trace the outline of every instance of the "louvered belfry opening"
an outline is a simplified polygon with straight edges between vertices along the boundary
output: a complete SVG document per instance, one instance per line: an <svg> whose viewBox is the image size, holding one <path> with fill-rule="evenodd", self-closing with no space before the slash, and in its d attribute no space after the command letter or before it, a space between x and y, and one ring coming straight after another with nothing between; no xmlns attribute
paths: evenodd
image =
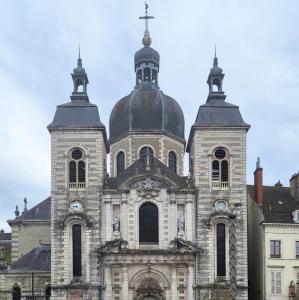
<svg viewBox="0 0 299 300"><path fill-rule="evenodd" d="M159 240L158 233L159 233L158 210L157 206L152 203L147 202L140 207L139 214L139 242L142 243L158 244Z"/></svg>

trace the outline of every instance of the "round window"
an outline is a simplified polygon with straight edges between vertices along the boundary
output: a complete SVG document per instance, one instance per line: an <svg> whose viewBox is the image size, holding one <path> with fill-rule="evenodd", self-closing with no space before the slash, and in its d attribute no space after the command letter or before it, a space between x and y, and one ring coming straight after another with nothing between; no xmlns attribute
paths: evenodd
<svg viewBox="0 0 299 300"><path fill-rule="evenodd" d="M216 149L215 153L215 157L218 159L223 159L226 155L226 151L223 149L221 148L217 148L219 149Z"/></svg>
<svg viewBox="0 0 299 300"><path fill-rule="evenodd" d="M215 208L218 210L224 210L227 206L227 205L226 201L222 200L220 200L215 203Z"/></svg>
<svg viewBox="0 0 299 300"><path fill-rule="evenodd" d="M82 158L82 151L78 149L74 149L76 150L73 150L71 155L73 159L78 160Z"/></svg>

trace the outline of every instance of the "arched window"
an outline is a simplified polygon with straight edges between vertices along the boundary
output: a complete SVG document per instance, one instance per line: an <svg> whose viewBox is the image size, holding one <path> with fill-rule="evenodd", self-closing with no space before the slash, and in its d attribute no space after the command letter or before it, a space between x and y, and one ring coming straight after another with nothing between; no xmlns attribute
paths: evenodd
<svg viewBox="0 0 299 300"><path fill-rule="evenodd" d="M18 287L14 287L12 292L13 294L13 295L12 299L15 300L21 300L21 289Z"/></svg>
<svg viewBox="0 0 299 300"><path fill-rule="evenodd" d="M153 149L151 147L147 146L143 147L142 147L140 151L140 156L141 158L145 157L148 152L152 157L153 155Z"/></svg>
<svg viewBox="0 0 299 300"><path fill-rule="evenodd" d="M77 224L76 224L72 226L72 236L73 264L73 276L76 277L81 277L82 275L82 252L81 233L81 225Z"/></svg>
<svg viewBox="0 0 299 300"><path fill-rule="evenodd" d="M228 188L229 176L229 155L226 149L222 148L216 148L214 152L213 151L212 164L212 187L215 188Z"/></svg>
<svg viewBox="0 0 299 300"><path fill-rule="evenodd" d="M139 242L142 243L152 243L157 244L159 241L158 233L159 231L158 210L157 206L151 203L147 202L140 207L139 212Z"/></svg>
<svg viewBox="0 0 299 300"><path fill-rule="evenodd" d="M125 170L125 155L123 151L120 151L117 155L116 161L117 165L117 175L118 175Z"/></svg>
<svg viewBox="0 0 299 300"><path fill-rule="evenodd" d="M75 148L77 149L73 149L70 153L69 162L69 188L80 189L84 189L85 187L86 175L86 169L84 153L79 149Z"/></svg>
<svg viewBox="0 0 299 300"><path fill-rule="evenodd" d="M45 289L45 298L46 300L50 300L51 294L51 287L49 286L48 285Z"/></svg>
<svg viewBox="0 0 299 300"><path fill-rule="evenodd" d="M172 151L170 151L168 155L168 165L170 169L176 173L177 171L177 161L176 154Z"/></svg>
<svg viewBox="0 0 299 300"><path fill-rule="evenodd" d="M144 81L146 81L150 82L151 80L151 72L150 68L145 68L144 71Z"/></svg>
<svg viewBox="0 0 299 300"><path fill-rule="evenodd" d="M221 223L220 223L216 225L216 231L217 239L216 237L217 243L216 257L217 261L217 276L226 276L226 239L225 228L225 224Z"/></svg>

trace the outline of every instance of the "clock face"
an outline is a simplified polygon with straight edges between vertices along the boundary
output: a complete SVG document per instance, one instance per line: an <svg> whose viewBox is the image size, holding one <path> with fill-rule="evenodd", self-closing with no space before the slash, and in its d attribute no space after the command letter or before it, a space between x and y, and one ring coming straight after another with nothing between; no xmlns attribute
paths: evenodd
<svg viewBox="0 0 299 300"><path fill-rule="evenodd" d="M215 205L216 209L219 210L224 210L225 209L227 205L225 201L221 200L219 201L217 201Z"/></svg>
<svg viewBox="0 0 299 300"><path fill-rule="evenodd" d="M82 211L82 206L81 202L77 201L74 201L70 203L70 207L71 211L75 212L79 212Z"/></svg>

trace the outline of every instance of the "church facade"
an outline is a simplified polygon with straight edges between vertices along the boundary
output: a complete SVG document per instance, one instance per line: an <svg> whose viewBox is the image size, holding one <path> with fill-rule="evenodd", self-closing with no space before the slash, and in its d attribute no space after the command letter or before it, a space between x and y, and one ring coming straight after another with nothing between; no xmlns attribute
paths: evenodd
<svg viewBox="0 0 299 300"><path fill-rule="evenodd" d="M151 46L151 38L146 26L142 48L136 52L134 59L136 82L134 90L115 104L110 117L109 140L100 118L97 106L90 102L87 92L88 77L80 57L72 75L74 87L70 102L58 106L53 121L48 127L51 137L51 191L49 224L51 261L47 285L51 291L51 300L79 299L135 300L232 299L248 299L246 155L246 136L249 126L243 120L238 107L227 102L222 86L224 75L215 54L213 66L208 76L209 93L206 102L200 106L196 120L190 131L189 140L185 140L184 115L178 103L159 89L160 55ZM189 175L184 177L184 162L185 150L189 156ZM106 171L110 163L110 174Z"/></svg>

